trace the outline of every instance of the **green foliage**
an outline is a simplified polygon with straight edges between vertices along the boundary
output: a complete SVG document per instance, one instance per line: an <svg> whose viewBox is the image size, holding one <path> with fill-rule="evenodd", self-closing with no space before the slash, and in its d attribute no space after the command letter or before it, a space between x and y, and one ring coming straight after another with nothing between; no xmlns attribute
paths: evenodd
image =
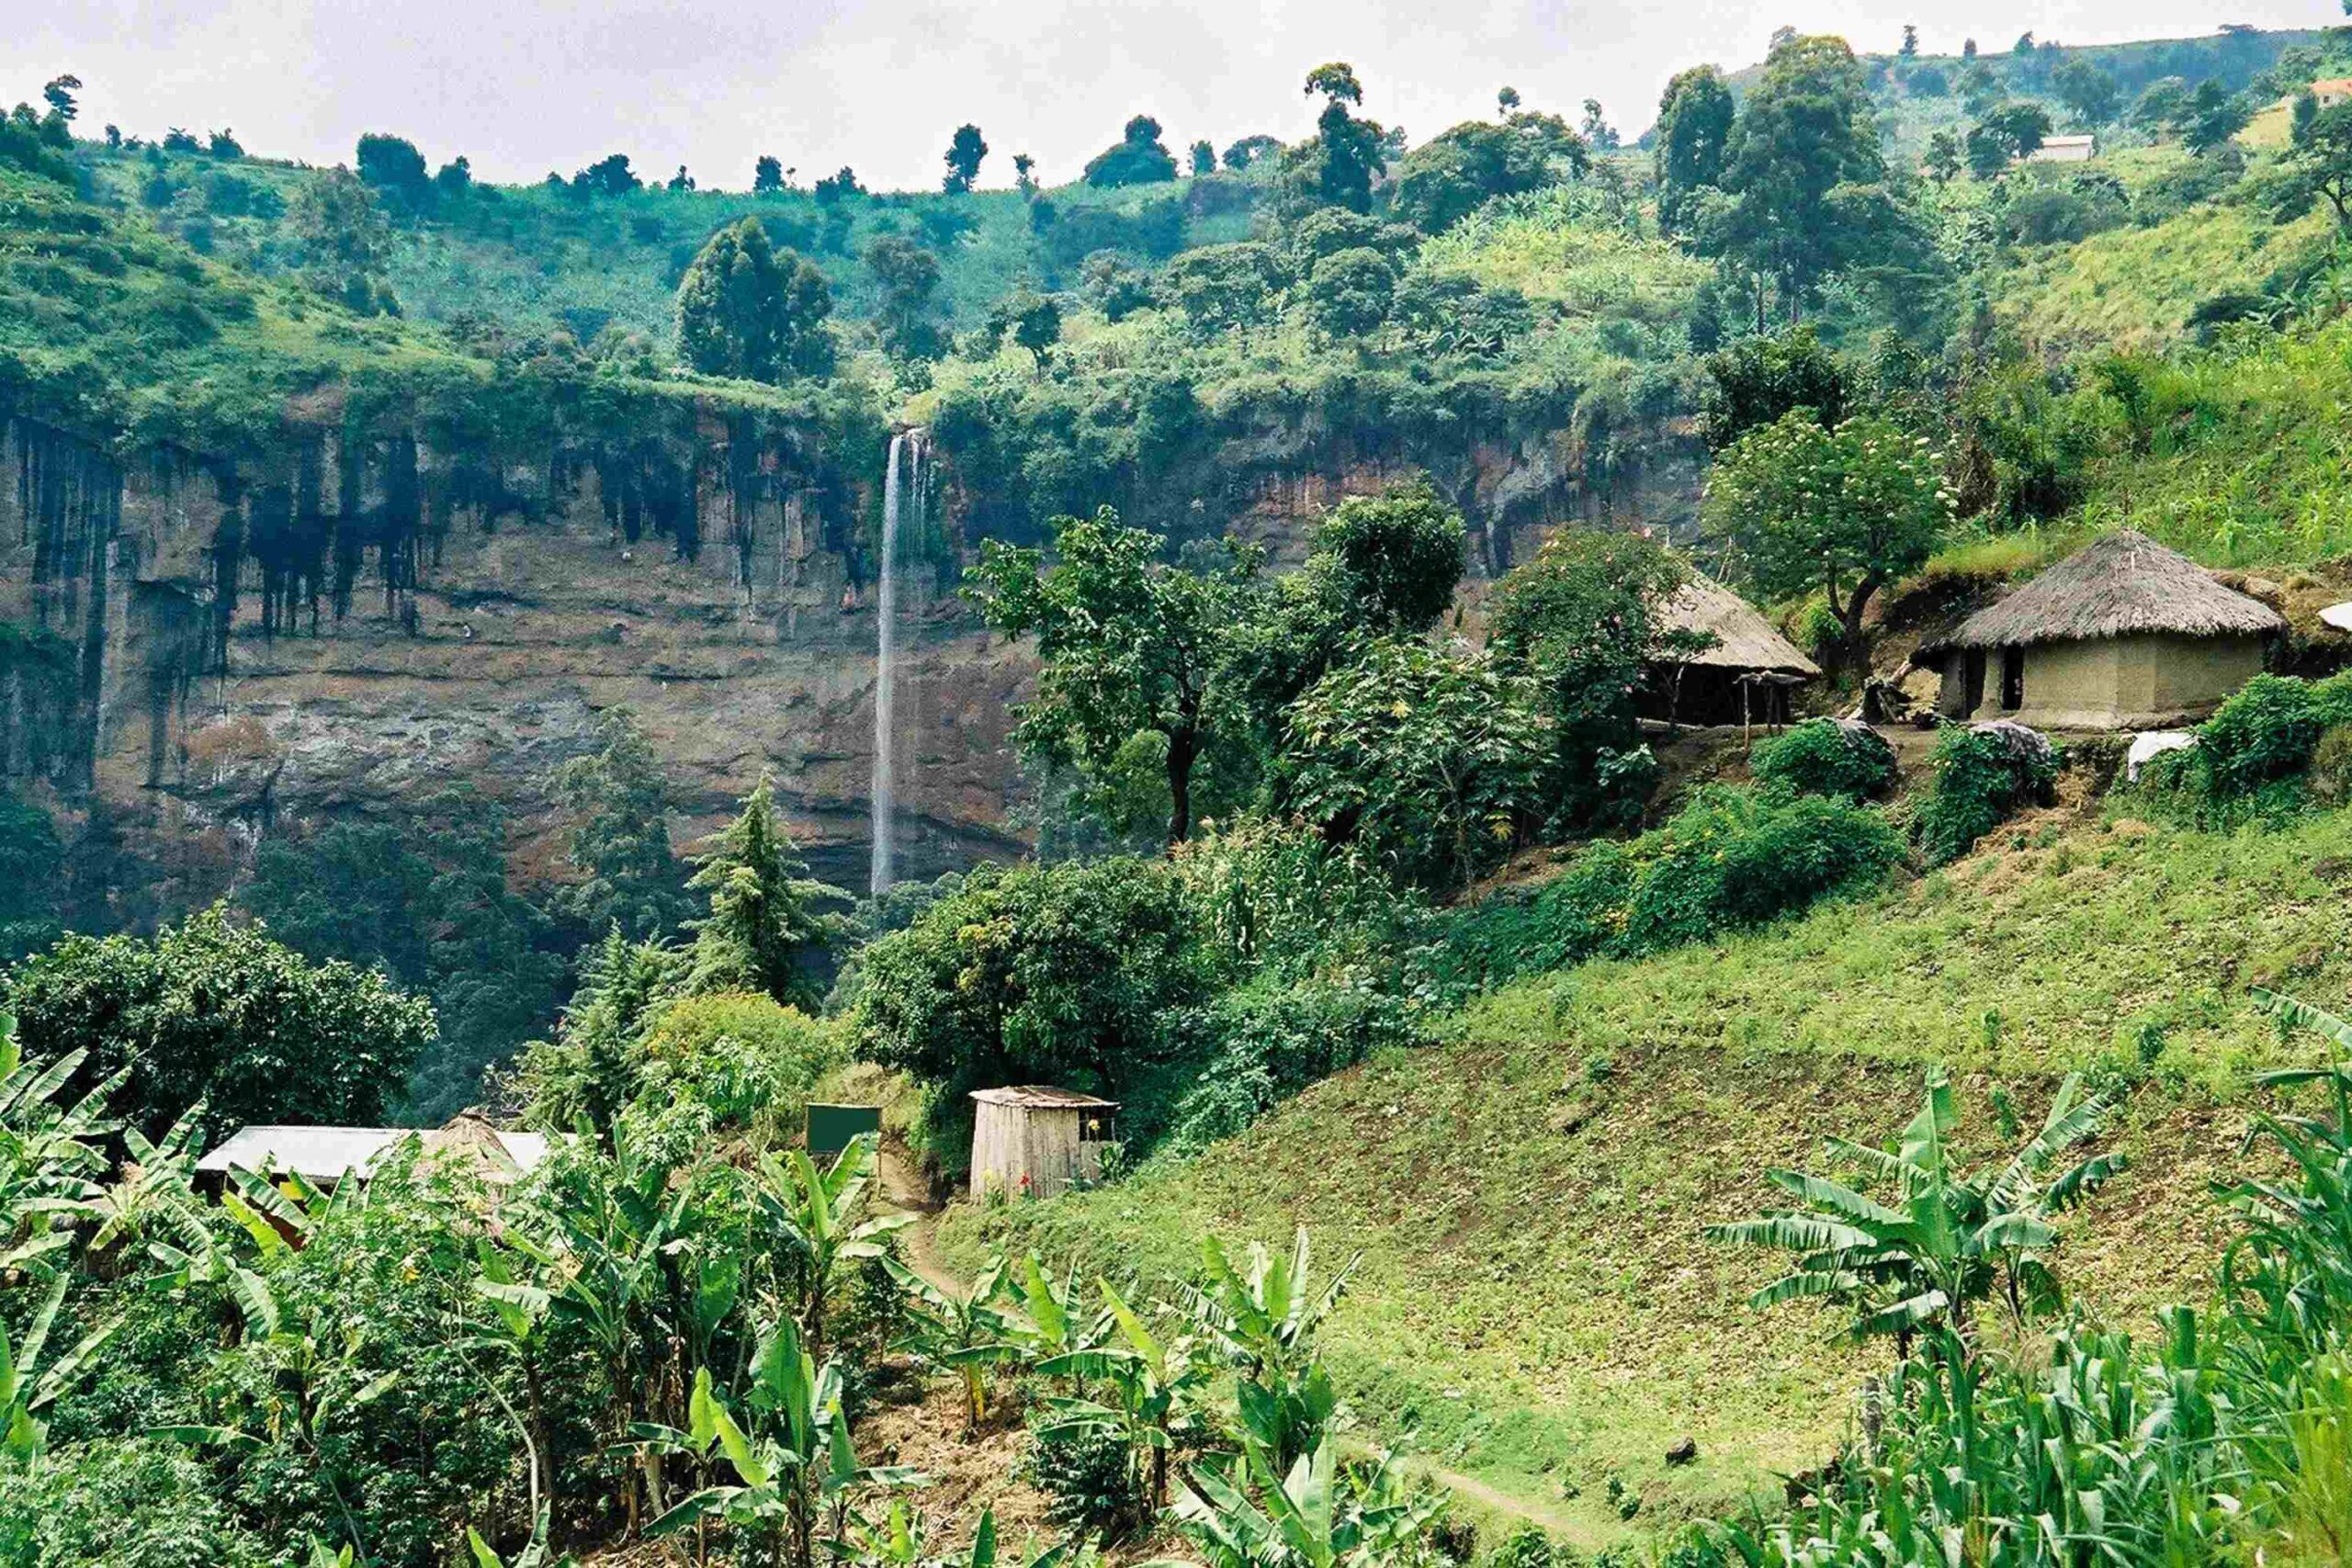
<svg viewBox="0 0 2352 1568"><path fill-rule="evenodd" d="M571 819L565 853L582 879L560 891L554 901L560 912L592 933L616 927L635 941L658 936L675 927L690 908L669 833L671 790L659 755L628 708L615 708L598 718L598 750L562 764L552 782L556 803Z"/></svg>
<svg viewBox="0 0 2352 1568"><path fill-rule="evenodd" d="M717 836L710 849L697 857L688 890L707 892L710 912L689 924L695 931L685 984L692 992L762 991L781 1003L815 1008L822 990L809 970L849 934L845 915L820 906L850 903L848 893L813 879L776 810L771 777L763 772L735 820Z"/></svg>
<svg viewBox="0 0 2352 1568"><path fill-rule="evenodd" d="M868 244L862 257L880 294L876 324L884 349L896 360L924 363L943 355L947 343L933 314L933 299L941 276L938 256L931 250L898 233L883 233Z"/></svg>
<svg viewBox="0 0 2352 1568"><path fill-rule="evenodd" d="M951 195L968 193L972 188L989 149L978 126L967 123L955 132L944 157L948 171L943 178L943 190Z"/></svg>
<svg viewBox="0 0 2352 1568"><path fill-rule="evenodd" d="M807 1103L820 1079L846 1055L839 1031L830 1023L780 1004L764 993L717 993L679 998L652 1013L628 1054L636 1072L630 1097L666 1095L708 1107L718 1129L750 1129L763 1145L782 1145L797 1136Z"/></svg>
<svg viewBox="0 0 2352 1568"><path fill-rule="evenodd" d="M1010 1083L1042 1082L1102 1090L1114 1098L1135 1072L1171 1054L1174 1014L1208 995L1216 974L1194 940L1182 879L1166 864L1117 858L1048 866L980 867L905 929L876 940L863 953L850 1026L860 1055L938 1085L932 1100L935 1128L953 1129L969 1113L963 1100L970 1089ZM932 1150L952 1165L962 1154L943 1133Z"/></svg>
<svg viewBox="0 0 2352 1568"><path fill-rule="evenodd" d="M1724 537L1739 545L1755 582L1766 594L1788 598L1819 588L1840 622L1849 646L1858 645L1865 610L1878 589L1925 564L1952 518L1955 500L1944 484L1940 456L1927 441L1880 417L1856 416L1826 429L1809 412L1799 409L1739 438L1723 454L1708 485L1704 514Z"/></svg>
<svg viewBox="0 0 2352 1568"><path fill-rule="evenodd" d="M1544 812L1545 774L1555 757L1553 725L1541 710L1537 683L1483 653L1432 649L1420 643L1391 639L1325 675L1285 711L1282 786L1288 806L1338 843L1353 843L1403 881L1451 887L1467 881L1496 862Z"/></svg>
<svg viewBox="0 0 2352 1568"><path fill-rule="evenodd" d="M381 1123L411 1066L436 1037L431 1008L423 1000L403 995L379 976L334 960L314 967L256 927L239 927L217 906L149 939L71 935L7 976L4 1002L17 1016L26 1051L42 1059L85 1054L74 1081L92 1086L126 1068L130 1075L118 1104L133 1123L157 1134L201 1100L209 1134L254 1122Z"/></svg>
<svg viewBox="0 0 2352 1568"><path fill-rule="evenodd" d="M1750 758L1751 773L1759 784L1782 786L1792 793L1820 795L1857 803L1883 797L1892 791L1898 775L1893 746L1871 728L1827 719L1814 719L1758 743Z"/></svg>
<svg viewBox="0 0 2352 1568"><path fill-rule="evenodd" d="M1493 197L1537 190L1581 177L1589 164L1586 141L1556 116L1523 112L1510 114L1502 124L1474 120L1454 126L1407 155L1398 164L1389 207L1396 217L1428 233L1441 232Z"/></svg>
<svg viewBox="0 0 2352 1568"><path fill-rule="evenodd" d="M1903 860L1902 840L1878 811L1830 796L1718 787L1702 792L1670 821L1623 844L1600 841L1579 852L1563 874L1532 891L1500 894L1461 913L1447 932L1440 964L1450 977L1472 984L1492 984L1518 974L1569 967L1594 957L1640 957L1802 911L1823 898L1861 892L1883 881Z"/></svg>
<svg viewBox="0 0 2352 1568"><path fill-rule="evenodd" d="M713 234L685 270L677 288L675 314L679 353L687 365L704 374L775 382L831 373L836 346L825 321L832 308L831 291L822 273L790 249L775 251L763 224L747 218Z"/></svg>
<svg viewBox="0 0 2352 1568"><path fill-rule="evenodd" d="M1810 299L1826 274L1859 257L1875 237L1832 192L1881 179L1884 172L1872 129L1861 70L1843 39L1792 36L1776 45L1726 140L1723 185L1733 199L1711 211L1699 228L1702 249L1734 258L1760 282L1770 280L1793 307Z"/></svg>
<svg viewBox="0 0 2352 1568"><path fill-rule="evenodd" d="M1035 633L1042 667L1035 699L1019 708L1014 739L1026 755L1077 771L1097 785L1108 778L1122 750L1141 730L1164 736L1170 806L1167 840L1180 842L1192 831L1193 766L1236 726L1236 681L1225 650L1255 589L1259 553L1227 542L1207 570L1194 571L1159 560L1160 540L1146 530L1124 526L1106 507L1091 519L1063 518L1054 525L1058 562L1041 575L1042 553L988 541L966 594L995 629L1014 636Z"/></svg>
<svg viewBox="0 0 2352 1568"><path fill-rule="evenodd" d="M1796 1252L1792 1271L1750 1298L1758 1310L1801 1299L1827 1299L1852 1311L1854 1336L1889 1335L1905 1357L1916 1336L1948 1328L1956 1340L1971 1332L1976 1303L1998 1295L2017 1320L2060 1311L2064 1293L2046 1256L2058 1240L2052 1220L2077 1205L2125 1168L2121 1156L2094 1156L2060 1168L2061 1158L2097 1134L2111 1108L2096 1097L2084 1098L2077 1077L2066 1078L2036 1135L2007 1161L1963 1175L1951 1148L1959 1119L1949 1080L1939 1068L1929 1073L1925 1105L1905 1129L1894 1152L1833 1138L1827 1152L1868 1172L1878 1187L1893 1189L1883 1201L1830 1179L1776 1169L1770 1180L1800 1200L1801 1207L1707 1229L1712 1240Z"/></svg>
<svg viewBox="0 0 2352 1568"><path fill-rule="evenodd" d="M1678 233L1687 228L1702 190L1720 186L1736 111L1734 96L1718 69L1704 64L1676 73L1662 93L1657 114L1653 168L1658 190L1658 223L1663 233Z"/></svg>
<svg viewBox="0 0 2352 1568"><path fill-rule="evenodd" d="M1072 1533L1115 1542L1133 1535L1150 1516L1150 1505L1133 1466L1129 1443L1114 1431L1053 1425L1040 1426L1033 1422L1024 1474L1046 1498L1046 1517L1049 1523Z"/></svg>
<svg viewBox="0 0 2352 1568"><path fill-rule="evenodd" d="M1921 849L1929 865L1942 865L1961 857L2012 814L2027 806L2048 804L2058 772L2058 757L2046 740L2031 730L2007 722L1945 728L1931 753L1932 786L1918 809L1915 823Z"/></svg>
<svg viewBox="0 0 2352 1568"><path fill-rule="evenodd" d="M1161 123L1148 115L1136 115L1126 122L1120 141L1088 162L1081 176L1087 186L1105 188L1174 181L1178 174L1176 162L1161 140Z"/></svg>
<svg viewBox="0 0 2352 1568"><path fill-rule="evenodd" d="M2248 820L2277 820L2303 807L2314 781L2312 777L2324 736L2352 721L2352 675L2341 674L2318 682L2260 673L2235 693L2198 729L2196 745L2154 758L2143 767L2141 791L2150 807L2204 827L2226 827Z"/></svg>
<svg viewBox="0 0 2352 1568"><path fill-rule="evenodd" d="M61 932L56 919L58 885L63 869L63 850L49 813L5 790L0 790L0 966L14 962L54 941Z"/></svg>
<svg viewBox="0 0 2352 1568"><path fill-rule="evenodd" d="M1985 109L1965 139L1967 161L1972 174L1981 180L1994 178L2014 162L2030 156L2040 148L2052 129L2049 114L2040 104L2028 101L2001 104Z"/></svg>
<svg viewBox="0 0 2352 1568"><path fill-rule="evenodd" d="M1777 333L1747 335L1705 361L1710 380L1703 397L1702 417L1710 449L1721 452L1749 433L1801 410L1831 429L1845 419L1847 401L1846 373L1837 355L1823 344L1812 325L1799 325Z"/></svg>
<svg viewBox="0 0 2352 1568"><path fill-rule="evenodd" d="M1644 536L1611 531L1563 528L1547 539L1534 559L1513 569L1494 590L1489 642L1506 667L1540 683L1543 709L1552 727L1551 795L1556 826L1569 830L1631 820L1655 781L1654 765L1638 734L1638 698L1648 663L1675 652L1687 639L1664 629L1658 610L1685 580L1687 569L1662 546Z"/></svg>

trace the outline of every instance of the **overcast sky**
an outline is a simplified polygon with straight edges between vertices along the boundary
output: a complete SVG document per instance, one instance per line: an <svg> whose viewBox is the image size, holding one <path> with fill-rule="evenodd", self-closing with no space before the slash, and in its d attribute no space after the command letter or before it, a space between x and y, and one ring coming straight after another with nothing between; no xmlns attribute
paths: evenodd
<svg viewBox="0 0 2352 1568"><path fill-rule="evenodd" d="M965 119L979 124L992 150L981 183L1010 185L1013 152L1031 152L1049 183L1068 179L1138 110L1161 119L1171 147L1263 131L1294 140L1312 126L1303 75L1324 60L1351 61L1366 87L1365 112L1421 140L1464 118L1492 112L1495 89L1514 85L1530 106L1567 111L1595 96L1629 137L1646 124L1666 78L1702 61L1735 67L1759 57L1775 26L1845 34L1860 50L1893 48L1904 20L1917 19L1928 52L1956 51L1963 30L1946 4L1892 9L1894 0L1692 0L1671 6L1507 4L1495 0L1356 0L1183 5L1111 0L965 0L922 6L852 4L842 0L616 0L606 5L500 0L7 0L0 91L11 102L69 69L85 80L83 132L113 121L133 135L229 126L254 153L344 163L363 130L409 135L435 164L462 152L483 177L529 180L623 150L642 174L665 175L683 161L707 186L747 186L755 155L773 152L806 181L847 163L877 189L935 186L947 137ZM2005 49L2024 29L2070 44L2201 34L2226 21L2293 28L2343 23L2340 0L2248 0L2217 12L2209 0L1968 0L1964 26L1987 50Z"/></svg>

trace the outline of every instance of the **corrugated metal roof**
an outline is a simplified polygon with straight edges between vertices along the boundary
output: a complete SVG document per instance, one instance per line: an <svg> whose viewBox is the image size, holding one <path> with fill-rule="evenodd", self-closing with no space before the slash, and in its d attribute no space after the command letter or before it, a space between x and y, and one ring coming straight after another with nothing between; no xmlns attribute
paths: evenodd
<svg viewBox="0 0 2352 1568"><path fill-rule="evenodd" d="M1116 1109L1117 1102L1055 1087L1032 1085L994 1088L972 1091L970 1099L984 1103L1036 1109Z"/></svg>
<svg viewBox="0 0 2352 1568"><path fill-rule="evenodd" d="M198 1160L198 1171L224 1174L232 1165L257 1172L268 1168L285 1170L310 1179L336 1179L355 1171L364 1175L371 1163L404 1137L428 1135L422 1129L283 1125L253 1125L238 1131ZM546 1134L493 1130L500 1147L518 1171L528 1171L547 1156L550 1142Z"/></svg>

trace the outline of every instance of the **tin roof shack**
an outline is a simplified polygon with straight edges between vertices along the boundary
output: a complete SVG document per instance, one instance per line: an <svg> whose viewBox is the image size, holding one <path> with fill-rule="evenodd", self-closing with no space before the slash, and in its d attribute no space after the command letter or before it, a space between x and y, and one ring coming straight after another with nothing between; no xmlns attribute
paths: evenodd
<svg viewBox="0 0 2352 1568"><path fill-rule="evenodd" d="M365 1179L377 1160L403 1139L417 1137L424 1155L476 1161L486 1179L501 1184L520 1178L545 1158L550 1143L545 1134L498 1130L478 1115L461 1114L441 1128L430 1130L312 1125L252 1125L240 1130L198 1160L197 1176L217 1190L232 1166L259 1174L287 1172L315 1187L329 1187L350 1175Z"/></svg>
<svg viewBox="0 0 2352 1568"><path fill-rule="evenodd" d="M1819 667L1780 634L1758 610L1727 588L1696 573L1658 609L1657 623L1662 631L1705 634L1714 639L1709 646L1657 661L1650 667L1644 716L1680 724L1714 725L1785 722L1789 717L1793 690L1821 674Z"/></svg>
<svg viewBox="0 0 2352 1568"><path fill-rule="evenodd" d="M2266 638L2284 629L2284 620L2266 604L2222 585L2195 562L2132 530L2119 530L2097 540L1913 656L1916 664L1942 671L1938 711L1949 718L2011 718L2040 728L2144 729L2175 728L2207 716L2265 665Z"/></svg>
<svg viewBox="0 0 2352 1568"><path fill-rule="evenodd" d="M1077 1182L1100 1180L1103 1149L1114 1139L1116 1102L1054 1087L1023 1086L975 1090L976 1118L970 1173L972 1197L982 1198L991 1187L1013 1197L1051 1197Z"/></svg>

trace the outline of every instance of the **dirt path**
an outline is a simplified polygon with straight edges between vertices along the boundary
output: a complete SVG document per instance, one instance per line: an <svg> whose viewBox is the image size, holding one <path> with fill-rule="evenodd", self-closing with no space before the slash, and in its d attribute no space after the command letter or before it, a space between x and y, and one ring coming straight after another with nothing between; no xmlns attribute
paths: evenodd
<svg viewBox="0 0 2352 1568"><path fill-rule="evenodd" d="M966 1285L945 1263L937 1247L936 1234L940 1208L931 1201L924 1184L901 1153L885 1145L879 1151L877 1162L882 1186L893 1202L916 1215L915 1223L899 1232L907 1267L919 1277L948 1295L961 1295Z"/></svg>
<svg viewBox="0 0 2352 1568"><path fill-rule="evenodd" d="M1438 1466L1423 1459L1408 1459L1406 1465L1414 1472L1450 1490L1476 1506L1533 1525L1581 1549L1595 1550L1608 1543L1608 1539L1589 1522L1560 1507L1531 1502L1503 1492L1471 1476Z"/></svg>

